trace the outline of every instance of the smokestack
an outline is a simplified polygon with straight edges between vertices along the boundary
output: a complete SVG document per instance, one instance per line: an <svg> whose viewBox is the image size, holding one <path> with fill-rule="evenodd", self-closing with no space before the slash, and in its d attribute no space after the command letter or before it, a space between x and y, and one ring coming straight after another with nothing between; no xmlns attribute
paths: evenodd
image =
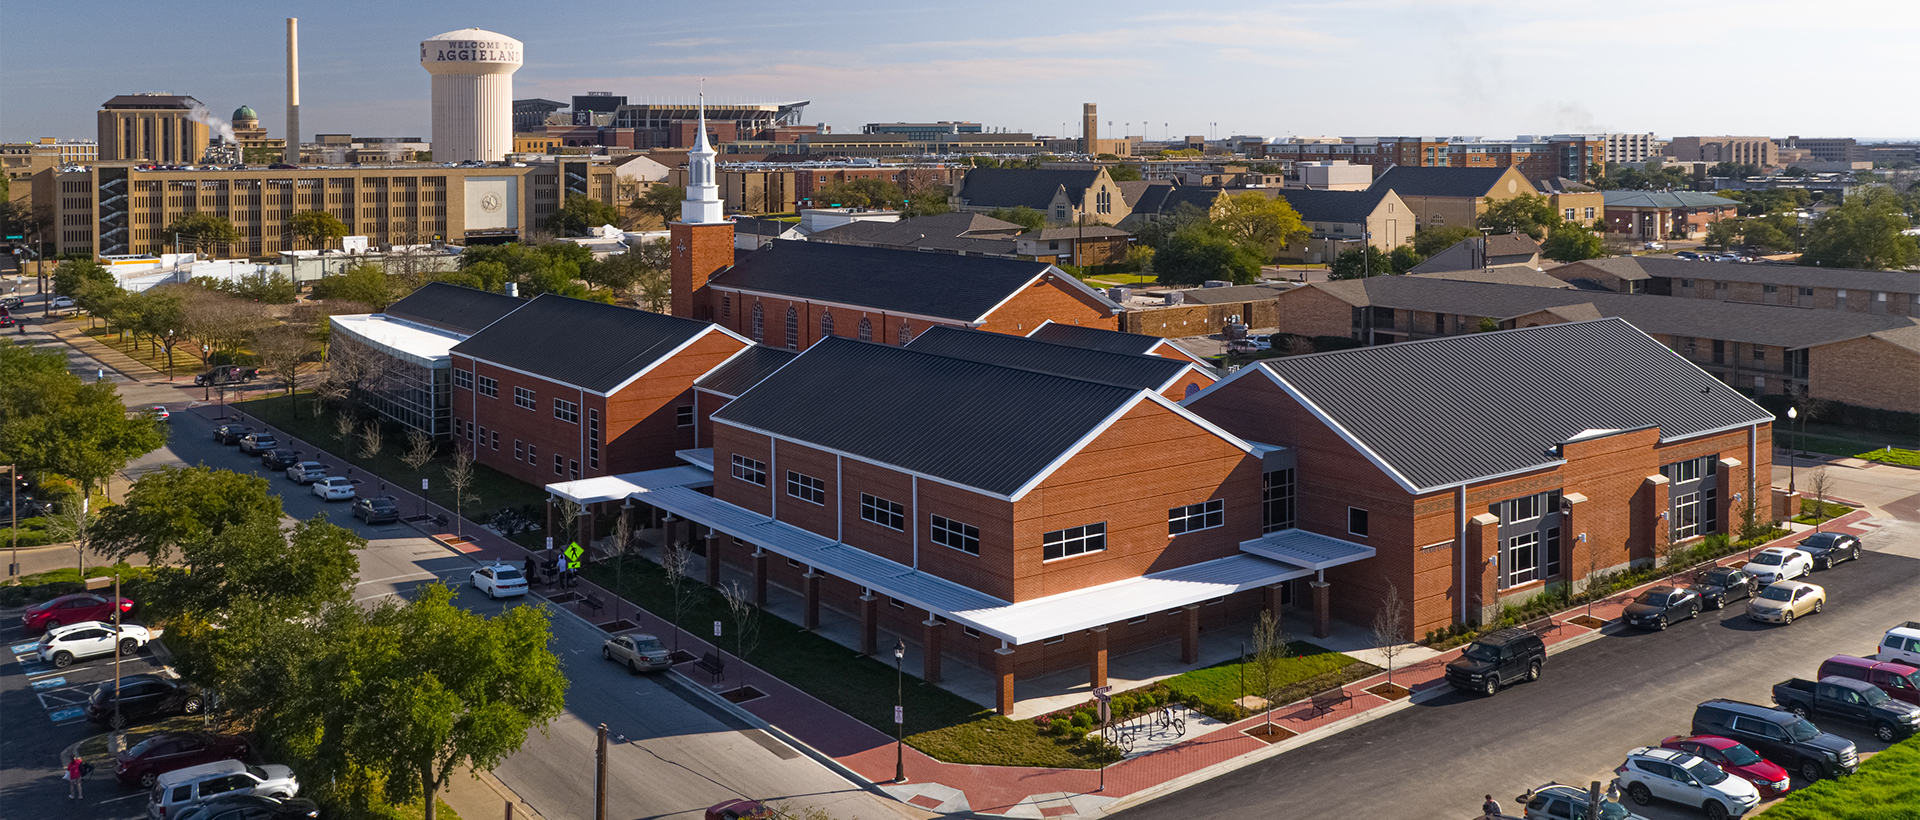
<svg viewBox="0 0 1920 820"><path fill-rule="evenodd" d="M286 119L287 145L283 161L289 164L298 164L300 159L299 83L297 18L287 18L287 114Z"/></svg>

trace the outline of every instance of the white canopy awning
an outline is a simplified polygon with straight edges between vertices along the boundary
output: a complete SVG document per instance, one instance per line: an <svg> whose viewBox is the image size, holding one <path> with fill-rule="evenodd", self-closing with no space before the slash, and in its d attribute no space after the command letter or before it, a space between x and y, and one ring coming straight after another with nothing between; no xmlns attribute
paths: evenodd
<svg viewBox="0 0 1920 820"><path fill-rule="evenodd" d="M1242 542L1240 548L1245 553L1312 569L1316 571L1373 557L1377 551L1372 547L1295 528L1277 531L1256 539Z"/></svg>
<svg viewBox="0 0 1920 820"><path fill-rule="evenodd" d="M712 472L688 465L654 470L553 483L546 486L548 494L580 504L587 504L622 500L660 488L671 487L704 487L712 485Z"/></svg>

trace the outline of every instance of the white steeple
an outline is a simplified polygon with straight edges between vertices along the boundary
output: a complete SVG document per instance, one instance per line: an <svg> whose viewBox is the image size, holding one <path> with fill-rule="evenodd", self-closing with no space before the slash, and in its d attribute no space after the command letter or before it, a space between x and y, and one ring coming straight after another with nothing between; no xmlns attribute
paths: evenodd
<svg viewBox="0 0 1920 820"><path fill-rule="evenodd" d="M715 224L725 222L723 204L719 195L716 181L715 152L708 142L704 111L704 95L702 91L699 104L698 132L695 147L689 152L686 195L681 208L681 222L693 224Z"/></svg>

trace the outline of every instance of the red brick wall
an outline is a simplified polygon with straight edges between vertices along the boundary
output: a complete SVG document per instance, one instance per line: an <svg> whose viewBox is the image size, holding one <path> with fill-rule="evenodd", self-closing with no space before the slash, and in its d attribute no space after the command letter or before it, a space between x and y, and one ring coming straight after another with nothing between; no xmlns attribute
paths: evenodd
<svg viewBox="0 0 1920 820"><path fill-rule="evenodd" d="M1162 395L1176 402L1183 401L1190 393L1196 393L1214 383L1216 379L1210 375L1196 369L1190 372L1168 388Z"/></svg>
<svg viewBox="0 0 1920 820"><path fill-rule="evenodd" d="M1329 336L1350 337L1352 333L1352 305L1319 288L1301 287L1279 294L1275 301L1276 307L1277 328L1281 332L1307 336Z"/></svg>
<svg viewBox="0 0 1920 820"><path fill-rule="evenodd" d="M605 400L602 475L675 466L680 463L673 452L695 447L695 426L679 427L677 419L678 407L693 405L692 383L746 346L742 342L721 332L710 332L613 396Z"/></svg>
<svg viewBox="0 0 1920 820"><path fill-rule="evenodd" d="M1092 327L1113 330L1119 330L1118 319L1104 301L1069 283L1062 275L1054 274L1050 280L1045 279L1024 289L986 317L979 329L1023 336L1050 319L1057 324Z"/></svg>
<svg viewBox="0 0 1920 820"><path fill-rule="evenodd" d="M670 264L672 315L685 318L708 319L714 315L709 305L710 296L705 285L714 272L732 265L734 261L734 228L731 222L708 225L692 225L675 221L668 224L672 249Z"/></svg>
<svg viewBox="0 0 1920 820"><path fill-rule="evenodd" d="M902 317L884 312L853 309L769 296L724 292L712 292L709 299L713 321L750 339L754 338L752 327L752 308L758 302L763 312L763 337L757 341L770 346L786 348L786 314L789 307L793 307L798 324L798 343L795 349L804 350L821 338L821 318L830 312L834 321L832 335L845 338L859 338L860 319L868 319L872 325L872 341L898 346L900 327L905 324L914 338L937 323L962 328L963 323L938 323L915 317Z"/></svg>

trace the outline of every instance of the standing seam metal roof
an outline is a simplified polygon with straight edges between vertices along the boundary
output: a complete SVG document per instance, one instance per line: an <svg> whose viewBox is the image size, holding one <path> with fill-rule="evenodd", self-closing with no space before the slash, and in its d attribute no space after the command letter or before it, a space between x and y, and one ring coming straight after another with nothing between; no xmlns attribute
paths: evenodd
<svg viewBox="0 0 1920 820"><path fill-rule="evenodd" d="M527 303L518 298L442 282L431 282L389 306L382 312L388 316L466 335L475 333Z"/></svg>
<svg viewBox="0 0 1920 820"><path fill-rule="evenodd" d="M985 331L935 326L907 345L910 350L1136 389L1159 390L1192 365L1180 361L1151 355L1114 353Z"/></svg>
<svg viewBox="0 0 1920 820"><path fill-rule="evenodd" d="M1029 338L1052 343L1125 354L1149 354L1163 339L1157 337L1099 328L1047 322L1028 334Z"/></svg>
<svg viewBox="0 0 1920 820"><path fill-rule="evenodd" d="M1486 196L1509 168L1468 168L1397 166L1390 168L1373 182L1368 191L1392 190L1400 196L1480 198Z"/></svg>
<svg viewBox="0 0 1920 820"><path fill-rule="evenodd" d="M714 326L709 323L550 294L541 295L452 348L451 352L522 371L603 395Z"/></svg>
<svg viewBox="0 0 1920 820"><path fill-rule="evenodd" d="M756 344L748 347L722 365L695 381L695 386L727 397L738 397L767 376L799 355L795 352L779 348Z"/></svg>
<svg viewBox="0 0 1920 820"><path fill-rule="evenodd" d="M973 323L1052 267L1049 263L810 242L775 240L759 251L744 256L710 280L711 287L769 294L800 300L819 301Z"/></svg>
<svg viewBox="0 0 1920 820"><path fill-rule="evenodd" d="M1082 194L1098 180L1101 170L976 168L967 172L960 187L960 195L969 207L1013 207L1024 206L1044 211L1063 186L1070 201L1078 206Z"/></svg>

